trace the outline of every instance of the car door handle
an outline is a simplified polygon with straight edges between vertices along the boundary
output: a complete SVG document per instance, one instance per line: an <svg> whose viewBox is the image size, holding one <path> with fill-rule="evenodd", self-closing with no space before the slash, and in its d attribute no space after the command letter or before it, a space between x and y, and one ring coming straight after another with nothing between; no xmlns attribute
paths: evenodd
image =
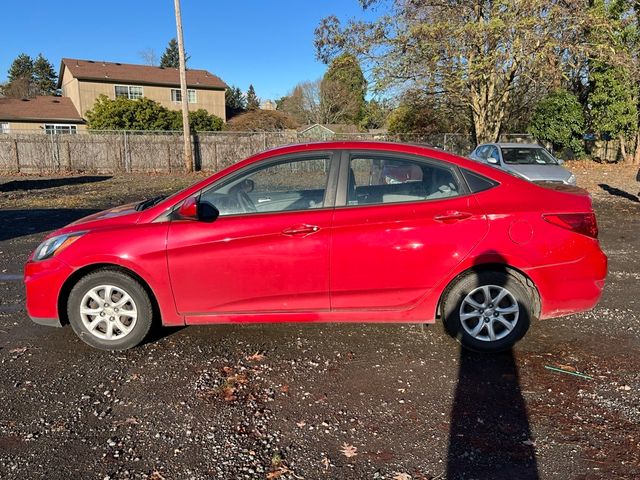
<svg viewBox="0 0 640 480"><path fill-rule="evenodd" d="M258 198L258 203L263 203L271 201L271 198L267 197L263 197L265 198Z"/></svg>
<svg viewBox="0 0 640 480"><path fill-rule="evenodd" d="M434 216L434 220L445 223L453 223L462 220L466 219L472 216L472 214L467 212L451 211L447 211Z"/></svg>
<svg viewBox="0 0 640 480"><path fill-rule="evenodd" d="M295 225L287 228L282 231L282 235L293 236L305 236L317 232L321 229L318 226L302 224L298 225Z"/></svg>

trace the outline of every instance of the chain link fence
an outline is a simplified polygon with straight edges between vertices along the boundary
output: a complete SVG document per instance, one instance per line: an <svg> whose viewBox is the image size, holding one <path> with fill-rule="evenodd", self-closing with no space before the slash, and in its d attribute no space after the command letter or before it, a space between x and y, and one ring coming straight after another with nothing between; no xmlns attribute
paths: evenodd
<svg viewBox="0 0 640 480"><path fill-rule="evenodd" d="M45 135L41 133L23 132L0 135L0 173L13 173L46 174L69 172L104 173L147 172L164 172L181 171L183 167L182 146L182 135L177 132L92 131L80 134ZM217 171L261 151L283 145L316 141L306 135L300 135L295 131L276 132L211 132L191 136L196 169L206 171ZM339 141L354 140L404 142L430 146L465 156L476 147L470 134L443 133L425 136L406 134L355 133L351 134L335 134L330 140ZM514 134L512 138L523 138L523 134Z"/></svg>

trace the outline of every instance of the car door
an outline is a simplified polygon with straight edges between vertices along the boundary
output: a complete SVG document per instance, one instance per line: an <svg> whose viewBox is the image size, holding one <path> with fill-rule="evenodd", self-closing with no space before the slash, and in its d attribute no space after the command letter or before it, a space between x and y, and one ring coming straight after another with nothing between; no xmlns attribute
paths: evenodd
<svg viewBox="0 0 640 480"><path fill-rule="evenodd" d="M358 309L406 309L415 304L457 266L486 233L488 226L486 218L454 166L420 157L409 157L391 153L351 152L343 155L332 233L331 273L331 310Z"/></svg>
<svg viewBox="0 0 640 480"><path fill-rule="evenodd" d="M175 219L170 222L167 244L168 267L177 310L180 314L191 316L224 313L318 311L329 309L329 246L335 187L328 179L337 177L331 151L309 155L297 155L278 158L250 167L203 190L198 200L203 204L212 204L220 210L220 216L212 223Z"/></svg>

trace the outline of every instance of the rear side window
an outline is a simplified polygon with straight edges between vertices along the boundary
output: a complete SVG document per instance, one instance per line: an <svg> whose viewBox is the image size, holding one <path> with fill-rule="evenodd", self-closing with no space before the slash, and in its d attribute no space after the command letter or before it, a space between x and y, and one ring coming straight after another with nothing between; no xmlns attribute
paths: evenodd
<svg viewBox="0 0 640 480"><path fill-rule="evenodd" d="M448 168L402 158L353 156L350 161L347 201L347 205L364 205L409 202L445 198L459 195L459 186L453 171Z"/></svg>
<svg viewBox="0 0 640 480"><path fill-rule="evenodd" d="M492 188L498 185L498 183L488 178L478 174L465 169L461 169L463 175L468 185L471 192L476 193Z"/></svg>

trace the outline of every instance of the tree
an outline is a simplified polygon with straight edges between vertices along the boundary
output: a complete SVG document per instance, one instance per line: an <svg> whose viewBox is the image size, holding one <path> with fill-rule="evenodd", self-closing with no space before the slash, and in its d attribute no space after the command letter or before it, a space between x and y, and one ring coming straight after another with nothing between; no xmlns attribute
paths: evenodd
<svg viewBox="0 0 640 480"><path fill-rule="evenodd" d="M8 71L8 80L3 89L3 93L8 97L21 98L26 98L38 95L52 95L56 93L57 79L57 75L51 63L41 54L36 57L35 61L28 55L23 53L14 59Z"/></svg>
<svg viewBox="0 0 640 480"><path fill-rule="evenodd" d="M338 95L343 105L338 105L333 101L331 107L339 112L339 123L345 123L358 124L363 118L365 111L365 99L367 84L357 59L352 55L348 53L343 53L332 61L328 69L323 78L321 85L322 95L325 101L330 101L328 97Z"/></svg>
<svg viewBox="0 0 640 480"><path fill-rule="evenodd" d="M178 121L182 124L177 111L171 111L154 101L146 98L134 99L119 97L113 100L102 94L96 102L91 110L85 114L88 121L88 128L94 130L138 130L161 131L174 130Z"/></svg>
<svg viewBox="0 0 640 480"><path fill-rule="evenodd" d="M138 52L138 56L142 59L145 64L149 66L158 66L158 57L156 51L152 48L147 48Z"/></svg>
<svg viewBox="0 0 640 480"><path fill-rule="evenodd" d="M352 94L343 83L328 79L320 80L300 82L285 99L281 101L281 110L289 114L300 123L309 124L315 123L322 124L350 123L352 114L360 108L359 99Z"/></svg>
<svg viewBox="0 0 640 480"><path fill-rule="evenodd" d="M622 156L626 159L627 155L626 144L632 135L636 133L638 126L638 111L636 101L628 73L622 68L600 66L592 69L590 77L590 92L588 98L590 123L593 131L610 138L619 138Z"/></svg>
<svg viewBox="0 0 640 480"><path fill-rule="evenodd" d="M230 86L225 92L225 99L226 117L227 121L237 115L246 111L246 100L242 92L239 87L235 86Z"/></svg>
<svg viewBox="0 0 640 480"><path fill-rule="evenodd" d="M34 67L32 58L29 55L22 53L15 58L10 67L8 73L8 80L3 90L4 94L9 97L20 98L26 98L35 95L34 87L33 70Z"/></svg>
<svg viewBox="0 0 640 480"><path fill-rule="evenodd" d="M57 90L57 75L53 66L42 54L39 54L33 63L33 78L35 90L36 90L38 95L54 95Z"/></svg>
<svg viewBox="0 0 640 480"><path fill-rule="evenodd" d="M209 113L206 109L199 109L194 111L189 112L189 121L192 132L209 132L222 130L224 123L221 118ZM178 129L182 128L182 118L179 116L180 122Z"/></svg>
<svg viewBox="0 0 640 480"><path fill-rule="evenodd" d="M582 137L585 129L585 119L582 106L575 95L565 89L558 89L549 94L540 101L535 108L527 131L538 140L551 143L554 150L570 149L577 156L581 156L584 152Z"/></svg>
<svg viewBox="0 0 640 480"><path fill-rule="evenodd" d="M360 121L361 128L366 129L379 129L385 126L391 110L389 106L384 102L381 102L373 99L365 103L364 113Z"/></svg>
<svg viewBox="0 0 640 480"><path fill-rule="evenodd" d="M172 38L169 42L164 52L161 57L160 62L160 67L167 68L179 68L179 50L178 43L176 38ZM191 58L187 54L185 57L185 64Z"/></svg>
<svg viewBox="0 0 640 480"><path fill-rule="evenodd" d="M469 1L434 0L429 2L407 1L392 2L389 13L371 21L350 21L344 28L335 16L326 17L316 30L315 44L318 57L326 63L341 53L348 52L360 58L371 69L375 91L412 87L434 96L445 95L460 108L468 110L472 118L472 130L477 142L496 141L510 103L514 86L524 77L533 72L539 84L556 78L546 74L560 50L567 48L566 41L575 27L576 6L572 0L565 2L558 0L516 0L509 2L487 0ZM385 0L359 0L364 9L381 3Z"/></svg>
<svg viewBox="0 0 640 480"><path fill-rule="evenodd" d="M259 109L260 105L260 101L256 94L255 90L252 84L250 84L246 96L246 109L250 111Z"/></svg>
<svg viewBox="0 0 640 480"><path fill-rule="evenodd" d="M227 129L233 131L279 131L287 129L297 129L298 123L285 113L279 111L267 110L251 110L235 117L227 123Z"/></svg>

